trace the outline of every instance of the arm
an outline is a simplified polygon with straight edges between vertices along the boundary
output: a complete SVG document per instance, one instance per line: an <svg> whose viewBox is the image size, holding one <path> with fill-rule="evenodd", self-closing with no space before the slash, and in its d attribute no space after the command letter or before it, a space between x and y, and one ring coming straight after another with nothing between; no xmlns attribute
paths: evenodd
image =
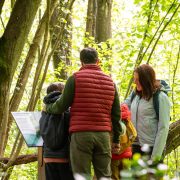
<svg viewBox="0 0 180 180"><path fill-rule="evenodd" d="M57 114L63 113L63 112L69 108L72 104L74 96L75 88L75 83L74 76L70 76L67 81L63 92L59 99L56 100L56 102L46 105L46 110L48 113Z"/></svg>
<svg viewBox="0 0 180 180"><path fill-rule="evenodd" d="M112 107L112 111L111 115L112 119L113 133L113 143L119 143L120 137L121 132L122 134L122 129L121 125L119 121L120 121L120 106L119 97L116 86L115 87L115 94L114 101Z"/></svg>
<svg viewBox="0 0 180 180"><path fill-rule="evenodd" d="M166 142L169 129L170 111L170 102L167 96L167 95L162 92L159 95L159 113L158 130L156 136L153 150L151 159L158 158L160 158L162 155Z"/></svg>

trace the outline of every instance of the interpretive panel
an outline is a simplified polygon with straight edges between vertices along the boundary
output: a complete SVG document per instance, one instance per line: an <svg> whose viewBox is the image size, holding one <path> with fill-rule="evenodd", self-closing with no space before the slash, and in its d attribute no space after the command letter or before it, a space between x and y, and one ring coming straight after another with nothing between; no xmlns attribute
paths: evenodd
<svg viewBox="0 0 180 180"><path fill-rule="evenodd" d="M36 147L43 146L43 140L41 136L40 137L39 125L39 121L41 116L41 112L11 112L20 131L28 147Z"/></svg>

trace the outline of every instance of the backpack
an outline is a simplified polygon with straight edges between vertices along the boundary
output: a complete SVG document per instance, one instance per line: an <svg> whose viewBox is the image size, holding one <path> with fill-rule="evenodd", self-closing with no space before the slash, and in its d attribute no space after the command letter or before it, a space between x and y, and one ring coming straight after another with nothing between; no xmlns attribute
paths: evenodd
<svg viewBox="0 0 180 180"><path fill-rule="evenodd" d="M125 151L126 148L130 147L133 142L135 139L137 135L136 129L135 128L132 122L130 121L132 120L124 121L122 119L122 124L123 122L126 128L126 130L125 134L124 134L120 136L120 150L118 154L120 154Z"/></svg>
<svg viewBox="0 0 180 180"><path fill-rule="evenodd" d="M125 127L125 133L120 136L120 151L117 153L120 154L125 151L126 148L130 147L133 142L135 139L137 135L136 129L135 128L132 122L131 121L130 116L130 112L128 106L126 104L122 104L121 107L121 112L122 112L121 116L122 120L121 119L122 125L122 130L124 125ZM123 116L126 117L128 112L128 117L124 119ZM122 113L126 113L126 115L124 114Z"/></svg>
<svg viewBox="0 0 180 180"><path fill-rule="evenodd" d="M161 85L161 89L156 91L153 95L153 101L154 111L155 109L157 119L159 120L159 95L162 90L167 96L168 94L168 92L172 90L171 89L170 87L165 80L156 80L159 81L160 85ZM135 91L132 91L131 96L131 100L130 98L131 104L133 100L136 95Z"/></svg>
<svg viewBox="0 0 180 180"><path fill-rule="evenodd" d="M69 135L68 131L69 125L70 114L69 111L67 111L61 114L50 114L43 111L42 110L42 115L39 122L40 126L40 133L42 137L44 142L44 146L53 150L61 149L68 141Z"/></svg>

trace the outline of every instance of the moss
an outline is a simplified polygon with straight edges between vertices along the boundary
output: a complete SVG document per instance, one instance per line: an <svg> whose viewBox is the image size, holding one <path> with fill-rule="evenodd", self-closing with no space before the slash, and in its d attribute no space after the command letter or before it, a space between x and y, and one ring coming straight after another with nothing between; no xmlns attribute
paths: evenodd
<svg viewBox="0 0 180 180"><path fill-rule="evenodd" d="M8 79L9 75L9 66L7 61L6 60L5 55L5 51L3 47L5 46L3 46L4 44L2 39L0 39L0 70L1 74L0 77L0 81L4 81L4 80Z"/></svg>

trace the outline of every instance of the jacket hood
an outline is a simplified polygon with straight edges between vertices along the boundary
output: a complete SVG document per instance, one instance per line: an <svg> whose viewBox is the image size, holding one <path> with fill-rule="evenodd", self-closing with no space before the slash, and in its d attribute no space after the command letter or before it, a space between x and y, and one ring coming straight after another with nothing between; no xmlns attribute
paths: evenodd
<svg viewBox="0 0 180 180"><path fill-rule="evenodd" d="M61 93L58 91L54 91L45 96L43 101L45 104L49 104L53 103L60 97Z"/></svg>
<svg viewBox="0 0 180 180"><path fill-rule="evenodd" d="M128 107L124 102L123 105L122 103L120 107L121 111L121 119L123 120L127 120L125 121L130 120L131 117L129 108Z"/></svg>

